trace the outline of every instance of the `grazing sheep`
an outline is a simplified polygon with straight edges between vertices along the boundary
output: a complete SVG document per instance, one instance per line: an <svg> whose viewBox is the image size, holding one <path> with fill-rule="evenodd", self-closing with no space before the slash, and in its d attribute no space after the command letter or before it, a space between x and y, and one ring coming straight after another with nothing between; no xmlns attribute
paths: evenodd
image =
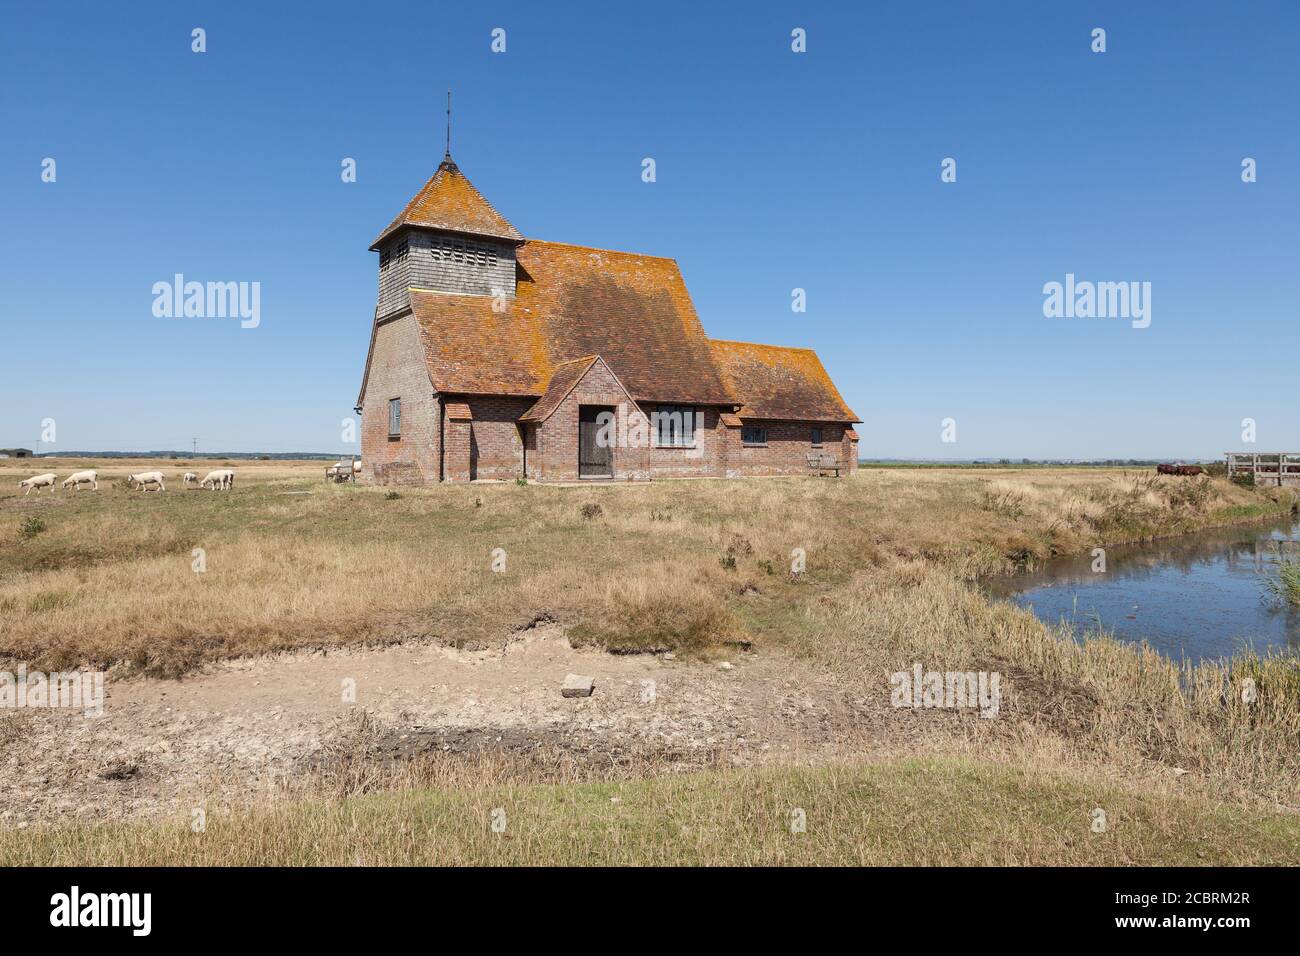
<svg viewBox="0 0 1300 956"><path fill-rule="evenodd" d="M185 472L183 476L183 485L186 487L198 481L198 476L192 472Z"/></svg>
<svg viewBox="0 0 1300 956"><path fill-rule="evenodd" d="M145 490L147 486L156 484L159 490L165 491L165 487L162 473L158 471L151 471L128 476L128 483L132 488L137 487L141 490Z"/></svg>
<svg viewBox="0 0 1300 956"><path fill-rule="evenodd" d="M337 482L343 482L353 479L356 474L359 474L360 468L359 462L355 463L350 461L340 461L330 466L326 469L325 476L327 480L333 480Z"/></svg>
<svg viewBox="0 0 1300 956"><path fill-rule="evenodd" d="M205 488L211 487L212 490L225 489L233 489L235 474L232 469L222 469L209 472L201 481L201 486Z"/></svg>
<svg viewBox="0 0 1300 956"><path fill-rule="evenodd" d="M19 482L19 487L25 489L24 496L30 494L31 490L36 489L38 494L40 489L44 487L49 487L51 491L55 490L56 475L52 473L41 474Z"/></svg>
<svg viewBox="0 0 1300 956"><path fill-rule="evenodd" d="M77 491L82 484L90 484L93 490L97 490L98 486L97 477L97 471L93 470L86 470L71 474L62 484L62 488L67 489L70 485Z"/></svg>

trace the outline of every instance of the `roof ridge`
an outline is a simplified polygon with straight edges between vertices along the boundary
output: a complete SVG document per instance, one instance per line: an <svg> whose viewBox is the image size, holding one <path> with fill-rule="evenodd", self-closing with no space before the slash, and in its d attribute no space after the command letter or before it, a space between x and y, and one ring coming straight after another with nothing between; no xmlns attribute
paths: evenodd
<svg viewBox="0 0 1300 956"><path fill-rule="evenodd" d="M532 238L525 238L525 244L537 244L551 246L561 246L569 248L625 256L654 259L677 264L676 258L632 251L611 249L580 244Z"/></svg>
<svg viewBox="0 0 1300 956"><path fill-rule="evenodd" d="M816 350L812 348L801 346L794 346L778 345L767 343L762 343L739 340L731 340L712 338L708 338L709 343L732 344L745 345L754 347L776 349L787 351L797 351L808 352L816 354Z"/></svg>

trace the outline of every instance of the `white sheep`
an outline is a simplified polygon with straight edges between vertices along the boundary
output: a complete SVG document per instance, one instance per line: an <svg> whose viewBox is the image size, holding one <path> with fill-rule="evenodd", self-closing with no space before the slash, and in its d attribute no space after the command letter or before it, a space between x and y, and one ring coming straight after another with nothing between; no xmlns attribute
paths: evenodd
<svg viewBox="0 0 1300 956"><path fill-rule="evenodd" d="M193 472L185 472L183 476L183 485L186 487L198 481L198 476Z"/></svg>
<svg viewBox="0 0 1300 956"><path fill-rule="evenodd" d="M31 490L36 489L39 496L40 488L49 487L53 492L57 476L51 472L46 474L38 475L19 482L19 487L25 489L24 496L30 494Z"/></svg>
<svg viewBox="0 0 1300 956"><path fill-rule="evenodd" d="M132 475L128 475L128 484L132 487L137 487L141 490L145 490L147 486L156 484L159 490L165 491L165 487L162 473L158 471L152 471Z"/></svg>
<svg viewBox="0 0 1300 956"><path fill-rule="evenodd" d="M97 490L98 486L97 477L97 471L93 470L84 470L71 475L62 483L62 487L66 490L71 485L75 490L79 490L82 484L90 484L93 490Z"/></svg>
<svg viewBox="0 0 1300 956"><path fill-rule="evenodd" d="M233 489L235 474L232 469L222 469L209 472L201 481L201 486L205 488L210 486L212 490L223 489Z"/></svg>
<svg viewBox="0 0 1300 956"><path fill-rule="evenodd" d="M330 466L326 470L325 475L327 480L333 479L338 482L343 482L352 479L355 475L360 473L360 462L346 461L340 461Z"/></svg>

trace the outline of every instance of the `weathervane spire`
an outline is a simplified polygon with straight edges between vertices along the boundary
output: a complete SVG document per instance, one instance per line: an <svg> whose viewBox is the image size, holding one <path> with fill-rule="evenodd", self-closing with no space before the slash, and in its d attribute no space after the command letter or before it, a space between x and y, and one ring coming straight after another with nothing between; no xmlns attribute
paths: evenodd
<svg viewBox="0 0 1300 956"><path fill-rule="evenodd" d="M451 91L447 90L447 97L446 122L446 149L444 159L451 160L450 148L451 128Z"/></svg>

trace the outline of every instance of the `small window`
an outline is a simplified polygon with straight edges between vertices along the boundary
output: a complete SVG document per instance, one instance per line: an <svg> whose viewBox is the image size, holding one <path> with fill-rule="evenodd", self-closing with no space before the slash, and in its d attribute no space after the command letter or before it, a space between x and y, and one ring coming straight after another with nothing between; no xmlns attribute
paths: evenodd
<svg viewBox="0 0 1300 956"><path fill-rule="evenodd" d="M767 441L766 428L761 426L744 426L742 429L742 441L744 445L755 445L759 446L766 445Z"/></svg>
<svg viewBox="0 0 1300 956"><path fill-rule="evenodd" d="M654 432L656 445L660 447L693 447L695 443L694 435L696 419L696 413L694 408L687 406L660 405L652 415L652 427Z"/></svg>
<svg viewBox="0 0 1300 956"><path fill-rule="evenodd" d="M823 443L823 430L819 427L813 427L811 430L811 443L813 447L821 447Z"/></svg>
<svg viewBox="0 0 1300 956"><path fill-rule="evenodd" d="M401 414L401 402L400 398L389 399L388 407L389 409L389 438L400 438Z"/></svg>

